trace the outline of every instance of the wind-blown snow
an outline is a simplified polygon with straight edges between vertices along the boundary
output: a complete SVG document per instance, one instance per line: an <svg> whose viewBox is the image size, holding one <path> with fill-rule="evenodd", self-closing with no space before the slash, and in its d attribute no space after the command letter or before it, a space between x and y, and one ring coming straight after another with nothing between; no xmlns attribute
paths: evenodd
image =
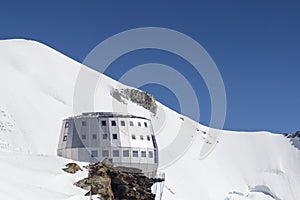
<svg viewBox="0 0 300 200"><path fill-rule="evenodd" d="M201 148L204 144L209 145L214 136L208 135L209 129L187 118L180 115L158 103L158 111L156 116L152 116L147 110L133 103L123 104L115 100L110 93L113 88L124 88L128 87L110 78L91 70L50 48L37 42L24 40L5 40L0 42L0 174L0 199L83 199L84 191L75 187L73 183L86 175L86 171L73 175L67 174L60 169L71 160L55 157L62 119L78 113L73 111L73 96L79 70L85 70L97 77L101 78L96 88L94 97L95 101L94 107L96 111L110 111L123 112L128 111L134 114L147 116L153 120L154 128L158 138L159 148L163 150L171 144L179 145L184 144L185 148L182 151L183 156L170 165L161 167L166 174L166 183L163 196L164 200L186 199L221 200L271 200L300 200L300 162L299 143L298 139L290 140L281 135L264 132L247 133L241 132L221 131L221 137L212 153L204 159L200 160L199 156ZM176 135L184 121L185 136L178 141ZM164 156L171 155L175 152L164 152ZM79 110L87 112L92 110Z"/></svg>

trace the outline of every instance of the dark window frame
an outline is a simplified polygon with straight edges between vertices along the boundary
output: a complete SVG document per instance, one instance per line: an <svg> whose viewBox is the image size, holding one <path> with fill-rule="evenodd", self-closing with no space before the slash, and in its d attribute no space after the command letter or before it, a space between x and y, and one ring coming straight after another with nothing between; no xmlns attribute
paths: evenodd
<svg viewBox="0 0 300 200"><path fill-rule="evenodd" d="M127 150L123 150L123 157L129 157L130 155L129 151L130 152L131 151Z"/></svg>
<svg viewBox="0 0 300 200"><path fill-rule="evenodd" d="M92 150L91 153L91 157L98 157L98 151L96 150Z"/></svg>
<svg viewBox="0 0 300 200"><path fill-rule="evenodd" d="M147 158L147 154L146 151L141 151L141 157L145 158L146 156Z"/></svg>
<svg viewBox="0 0 300 200"><path fill-rule="evenodd" d="M112 120L111 122L111 126L117 126L117 124L115 120Z"/></svg>
<svg viewBox="0 0 300 200"><path fill-rule="evenodd" d="M104 139L102 140L107 140L108 138L108 134L104 133L106 134L103 134L102 138Z"/></svg>
<svg viewBox="0 0 300 200"><path fill-rule="evenodd" d="M150 141L151 141L151 138L148 134L147 136L147 140Z"/></svg>
<svg viewBox="0 0 300 200"><path fill-rule="evenodd" d="M109 150L102 150L102 157L109 157ZM106 153L107 153L107 154L106 155Z"/></svg>
<svg viewBox="0 0 300 200"><path fill-rule="evenodd" d="M120 151L118 150L113 150L113 157L120 157Z"/></svg>
<svg viewBox="0 0 300 200"><path fill-rule="evenodd" d="M112 138L113 140L117 140L118 138L118 134L114 133L116 134L112 134Z"/></svg>
<svg viewBox="0 0 300 200"><path fill-rule="evenodd" d="M133 150L132 153L132 157L136 158L139 157L139 151L137 150Z"/></svg>
<svg viewBox="0 0 300 200"><path fill-rule="evenodd" d="M148 152L149 158L153 158L154 156L153 151L150 151Z"/></svg>

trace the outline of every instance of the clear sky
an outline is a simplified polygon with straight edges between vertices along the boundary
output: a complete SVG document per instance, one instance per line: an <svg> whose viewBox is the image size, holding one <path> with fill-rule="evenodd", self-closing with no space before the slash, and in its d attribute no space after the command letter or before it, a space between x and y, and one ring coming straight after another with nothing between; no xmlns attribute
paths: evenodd
<svg viewBox="0 0 300 200"><path fill-rule="evenodd" d="M100 42L113 35L129 29L141 27L163 27L173 29L181 32L196 40L206 49L217 65L223 78L226 90L228 107L225 125L224 129L239 130L267 130L280 133L292 133L300 128L300 32L300 2L295 0L279 1L275 0L215 1L123 1L104 1L100 0L88 1L64 0L66 1L51 1L47 3L40 1L0 1L0 39L17 38L23 38L37 40L61 52L78 61L82 62L88 53ZM175 68L187 77L198 92L197 95L200 100L201 117L200 122L207 125L210 119L210 98L205 84L201 78L195 77L192 70L186 70L189 64L177 56L156 50L137 51L121 57L112 64L106 74L117 79L127 70L139 64L154 62L166 64ZM155 95L157 99L175 110L179 110L178 102L173 94L167 88L156 85L145 85L143 89Z"/></svg>

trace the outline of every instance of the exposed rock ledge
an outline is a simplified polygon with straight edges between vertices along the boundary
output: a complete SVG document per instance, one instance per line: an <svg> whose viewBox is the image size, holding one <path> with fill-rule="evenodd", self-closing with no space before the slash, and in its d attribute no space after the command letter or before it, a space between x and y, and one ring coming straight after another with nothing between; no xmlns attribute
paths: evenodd
<svg viewBox="0 0 300 200"><path fill-rule="evenodd" d="M134 89L124 88L126 89L113 89L111 92L112 97L113 97L120 102L124 103L128 100L141 106L148 110L154 114L156 114L157 108L156 100L155 99L153 95L149 94L146 92L140 90Z"/></svg>
<svg viewBox="0 0 300 200"><path fill-rule="evenodd" d="M122 171L113 167L109 163L107 166L107 161L90 164L87 168L89 169L89 173L88 177L75 183L75 185L79 187L89 191L86 194L87 197L89 194L96 195L100 195L100 199L105 200L155 200L155 194L151 193L151 188L154 183L164 181L163 179L149 178L140 173L135 173ZM72 170L64 170L67 171L74 171ZM74 164L68 166L74 166Z"/></svg>

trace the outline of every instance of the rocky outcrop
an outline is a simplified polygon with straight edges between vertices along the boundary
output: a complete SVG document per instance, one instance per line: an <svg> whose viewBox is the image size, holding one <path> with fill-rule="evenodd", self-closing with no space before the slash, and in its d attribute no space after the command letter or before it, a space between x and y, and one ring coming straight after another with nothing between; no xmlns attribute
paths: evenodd
<svg viewBox="0 0 300 200"><path fill-rule="evenodd" d="M100 195L103 200L112 200L116 199L121 200L155 200L155 194L152 194L151 189L153 183L165 181L162 179L149 178L141 173L137 173L129 172L131 170L122 171L113 167L109 167L106 160L106 165L101 162L88 165L89 173L88 177L75 183L75 185L79 187L89 191L86 195L92 194L93 195Z"/></svg>
<svg viewBox="0 0 300 200"><path fill-rule="evenodd" d="M300 138L300 131L297 131L293 134L285 134L286 137L291 138L296 138L296 137Z"/></svg>
<svg viewBox="0 0 300 200"><path fill-rule="evenodd" d="M78 164L74 163L69 163L65 166L67 167L63 169L65 172L69 173L74 174L78 171L80 170L81 172L82 170Z"/></svg>
<svg viewBox="0 0 300 200"><path fill-rule="evenodd" d="M155 99L153 95L149 94L146 92L135 89L131 89L127 88L125 89L113 89L111 93L112 97L113 97L120 102L125 103L127 102L125 101L130 101L139 105L143 107L148 110L154 114L156 114L157 108L156 100Z"/></svg>
<svg viewBox="0 0 300 200"><path fill-rule="evenodd" d="M299 150L300 150L300 131L297 131L293 134L284 134L286 138L287 137L292 145Z"/></svg>

